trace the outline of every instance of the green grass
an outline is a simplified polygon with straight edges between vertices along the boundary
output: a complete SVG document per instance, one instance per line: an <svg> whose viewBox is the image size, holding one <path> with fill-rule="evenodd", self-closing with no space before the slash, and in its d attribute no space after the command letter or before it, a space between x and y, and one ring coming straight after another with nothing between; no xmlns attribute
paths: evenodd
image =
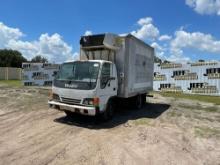
<svg viewBox="0 0 220 165"><path fill-rule="evenodd" d="M21 81L19 80L0 80L0 86L13 87L21 87L23 85Z"/></svg>
<svg viewBox="0 0 220 165"><path fill-rule="evenodd" d="M185 99L196 100L206 102L213 103L217 105L220 105L220 97L218 96L207 96L203 95L187 94L179 93L165 92L161 92L160 94L165 97L183 98Z"/></svg>
<svg viewBox="0 0 220 165"><path fill-rule="evenodd" d="M197 126L198 127L194 127L194 132L197 137L203 137L207 138L215 136L216 137L220 137L220 130L216 128L203 127Z"/></svg>
<svg viewBox="0 0 220 165"><path fill-rule="evenodd" d="M195 110L202 110L208 112L220 112L220 109L216 106L203 107L200 105L189 105L183 104L185 105L181 104L178 106L186 109Z"/></svg>

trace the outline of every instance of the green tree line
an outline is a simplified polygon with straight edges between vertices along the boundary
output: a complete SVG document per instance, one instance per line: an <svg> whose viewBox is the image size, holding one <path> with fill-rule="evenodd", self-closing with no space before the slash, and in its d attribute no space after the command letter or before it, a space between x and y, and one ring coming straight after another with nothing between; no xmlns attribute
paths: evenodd
<svg viewBox="0 0 220 165"><path fill-rule="evenodd" d="M19 51L15 50L5 49L0 49L0 67L20 67L18 68L22 67L22 63L25 62L29 61L24 57L22 55ZM39 62L46 63L48 62L47 58L44 57L40 55L36 55L38 56L33 57L30 62ZM155 55L154 62L158 63L162 63L162 60L156 56Z"/></svg>
<svg viewBox="0 0 220 165"><path fill-rule="evenodd" d="M1 51L0 49L0 67L19 67L19 69L22 65L22 62L26 62L27 60L26 58L22 56L22 55L19 51L13 50L2 49Z"/></svg>
<svg viewBox="0 0 220 165"><path fill-rule="evenodd" d="M20 52L16 50L6 49L0 49L0 67L16 67L21 68L23 62L27 62L28 61ZM41 62L46 63L48 62L47 58L44 57L40 55L36 55L38 56L33 57L30 62Z"/></svg>

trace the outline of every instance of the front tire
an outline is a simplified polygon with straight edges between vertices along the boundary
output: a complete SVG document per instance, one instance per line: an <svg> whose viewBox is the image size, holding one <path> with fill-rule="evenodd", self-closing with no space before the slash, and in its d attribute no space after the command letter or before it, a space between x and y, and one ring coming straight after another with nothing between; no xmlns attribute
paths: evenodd
<svg viewBox="0 0 220 165"><path fill-rule="evenodd" d="M67 117L73 117L74 115L74 113L70 111L64 111Z"/></svg>
<svg viewBox="0 0 220 165"><path fill-rule="evenodd" d="M115 108L114 102L111 100L109 100L109 103L108 101L106 109L102 115L102 119L105 121L107 121L113 118L114 114Z"/></svg>

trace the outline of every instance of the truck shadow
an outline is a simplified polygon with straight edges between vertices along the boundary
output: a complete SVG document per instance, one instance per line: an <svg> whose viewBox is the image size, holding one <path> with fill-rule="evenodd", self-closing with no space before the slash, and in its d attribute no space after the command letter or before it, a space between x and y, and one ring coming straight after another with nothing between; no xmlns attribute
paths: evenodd
<svg viewBox="0 0 220 165"><path fill-rule="evenodd" d="M75 114L71 117L64 116L59 118L54 119L54 122L81 127L92 129L100 129L111 128L124 124L129 120L135 120L143 118L148 118L155 119L162 115L165 111L169 109L170 105L168 104L163 104L147 103L143 108L139 110L128 108L117 108L116 114L115 115L113 119L107 122L104 122L94 117L85 116L77 114Z"/></svg>

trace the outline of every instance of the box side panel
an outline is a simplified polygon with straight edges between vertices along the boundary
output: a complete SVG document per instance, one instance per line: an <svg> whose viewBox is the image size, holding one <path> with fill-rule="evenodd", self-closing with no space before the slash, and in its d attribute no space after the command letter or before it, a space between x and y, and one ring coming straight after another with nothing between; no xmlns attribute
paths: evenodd
<svg viewBox="0 0 220 165"><path fill-rule="evenodd" d="M125 38L121 38L121 47L120 49L116 51L116 62L115 60L117 70L118 82L118 96L120 97L124 97L125 95L125 83L126 75L125 77L126 73L125 66L126 50L125 47L126 49L126 45L125 41L126 42Z"/></svg>
<svg viewBox="0 0 220 165"><path fill-rule="evenodd" d="M125 84L126 85L125 90L125 95L126 97L130 97L136 95L140 93L146 93L151 90L153 89L153 68L154 62L153 64L154 56L154 49L142 43L136 39L131 37L132 38L128 38L128 54L126 54L128 58L128 62L126 64L126 70L128 71L126 75L127 78Z"/></svg>

